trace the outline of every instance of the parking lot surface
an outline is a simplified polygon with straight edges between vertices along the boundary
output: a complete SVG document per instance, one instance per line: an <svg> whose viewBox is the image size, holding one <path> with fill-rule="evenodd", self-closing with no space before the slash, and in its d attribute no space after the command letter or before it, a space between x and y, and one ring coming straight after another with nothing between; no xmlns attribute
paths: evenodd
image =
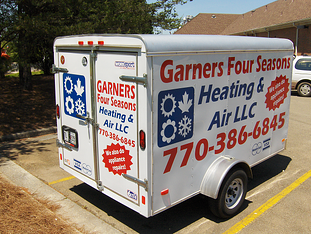
<svg viewBox="0 0 311 234"><path fill-rule="evenodd" d="M196 196L166 211L148 219L143 217L115 201L107 197L59 168L55 134L10 142L1 143L1 154L20 166L28 172L92 214L106 224L111 226L116 232L131 233L233 233L311 233L310 211L311 207L311 172L311 157L310 153L311 139L311 98L300 97L293 93L291 100L289 130L287 148L277 155L253 168L254 179L249 181L248 192L242 211L234 217L228 220L222 220L214 217L208 208L207 200L202 196ZM89 220L85 219L74 225L87 225Z"/></svg>

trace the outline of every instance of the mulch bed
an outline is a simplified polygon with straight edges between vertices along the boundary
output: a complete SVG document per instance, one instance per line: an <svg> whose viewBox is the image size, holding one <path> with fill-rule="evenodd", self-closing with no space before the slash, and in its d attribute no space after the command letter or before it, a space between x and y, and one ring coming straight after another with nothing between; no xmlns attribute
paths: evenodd
<svg viewBox="0 0 311 234"><path fill-rule="evenodd" d="M47 201L38 201L28 194L27 190L12 184L0 175L0 233L3 234L19 233L30 234L34 233L45 234L57 234L78 233L78 231L73 228L73 226L63 220L54 213L52 213L60 207ZM86 233L82 229L80 233Z"/></svg>
<svg viewBox="0 0 311 234"><path fill-rule="evenodd" d="M54 84L54 79L53 75L48 76L41 75L32 77L33 89L30 91L23 90L19 84L19 78L13 77L6 77L0 80L0 136L4 136L32 130L56 126ZM70 224L64 221L54 213L59 207L48 201L37 200L28 193L27 189L19 187L11 183L0 174L0 233L6 234L15 233L49 233L53 234L64 233L77 233L78 231ZM83 230L78 230L82 233L87 233ZM0 151L0 159L2 157Z"/></svg>
<svg viewBox="0 0 311 234"><path fill-rule="evenodd" d="M55 105L54 83L54 79L53 75L46 76L44 75L37 75L32 78L33 89L31 91L23 90L19 84L19 78L13 77L6 77L0 80L0 136L2 136L38 129L56 126Z"/></svg>

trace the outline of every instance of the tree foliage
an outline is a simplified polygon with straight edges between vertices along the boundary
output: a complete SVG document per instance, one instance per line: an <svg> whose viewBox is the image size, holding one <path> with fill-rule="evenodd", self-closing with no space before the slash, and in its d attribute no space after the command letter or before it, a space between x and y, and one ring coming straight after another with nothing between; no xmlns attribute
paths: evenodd
<svg viewBox="0 0 311 234"><path fill-rule="evenodd" d="M16 36L14 28L14 23L16 19L16 8L15 1L13 0L1 0L0 9L0 43L1 51L7 48L8 45ZM0 57L0 78L4 77L4 73L6 72L8 65L8 61L5 57Z"/></svg>
<svg viewBox="0 0 311 234"><path fill-rule="evenodd" d="M175 8L175 6L179 4L184 5L187 1L185 0L162 0L151 4L153 19L153 26L156 28L160 28L166 30L178 29L181 24L181 19L179 18Z"/></svg>
<svg viewBox="0 0 311 234"><path fill-rule="evenodd" d="M0 35L1 49L2 49L6 46L8 42L12 41L16 35L14 29L15 25L14 23L16 20L16 12L17 6L16 8L15 0L1 0L0 9Z"/></svg>
<svg viewBox="0 0 311 234"><path fill-rule="evenodd" d="M55 37L66 35L81 34L103 33L136 34L148 34L153 33L154 29L160 28L169 30L180 27L180 21L174 7L178 4L184 4L187 0L159 0L154 3L147 4L146 0L64 0L1 0L0 5L0 33L1 47L2 45L13 40L17 54L17 60L20 66L21 83L28 89L32 87L26 83L31 81L26 77L30 75L30 64L36 64L42 68L45 73L48 73L53 61L53 53L52 48Z"/></svg>

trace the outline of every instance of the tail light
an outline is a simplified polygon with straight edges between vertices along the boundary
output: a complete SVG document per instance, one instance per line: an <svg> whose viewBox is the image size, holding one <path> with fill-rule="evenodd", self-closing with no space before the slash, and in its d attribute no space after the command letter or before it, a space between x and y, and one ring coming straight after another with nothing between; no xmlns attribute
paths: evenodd
<svg viewBox="0 0 311 234"><path fill-rule="evenodd" d="M145 150L146 146L146 142L145 133L143 130L140 130L139 135L140 148L143 150Z"/></svg>
<svg viewBox="0 0 311 234"><path fill-rule="evenodd" d="M56 106L56 115L59 120L60 117L60 109L58 103Z"/></svg>

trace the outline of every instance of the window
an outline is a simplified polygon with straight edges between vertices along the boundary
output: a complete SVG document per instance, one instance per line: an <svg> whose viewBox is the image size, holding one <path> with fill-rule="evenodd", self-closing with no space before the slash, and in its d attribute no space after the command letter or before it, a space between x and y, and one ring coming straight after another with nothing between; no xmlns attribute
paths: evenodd
<svg viewBox="0 0 311 234"><path fill-rule="evenodd" d="M308 58L301 58L303 59L299 59L295 65L295 68L299 70L310 70L311 72L311 57L310 59Z"/></svg>

